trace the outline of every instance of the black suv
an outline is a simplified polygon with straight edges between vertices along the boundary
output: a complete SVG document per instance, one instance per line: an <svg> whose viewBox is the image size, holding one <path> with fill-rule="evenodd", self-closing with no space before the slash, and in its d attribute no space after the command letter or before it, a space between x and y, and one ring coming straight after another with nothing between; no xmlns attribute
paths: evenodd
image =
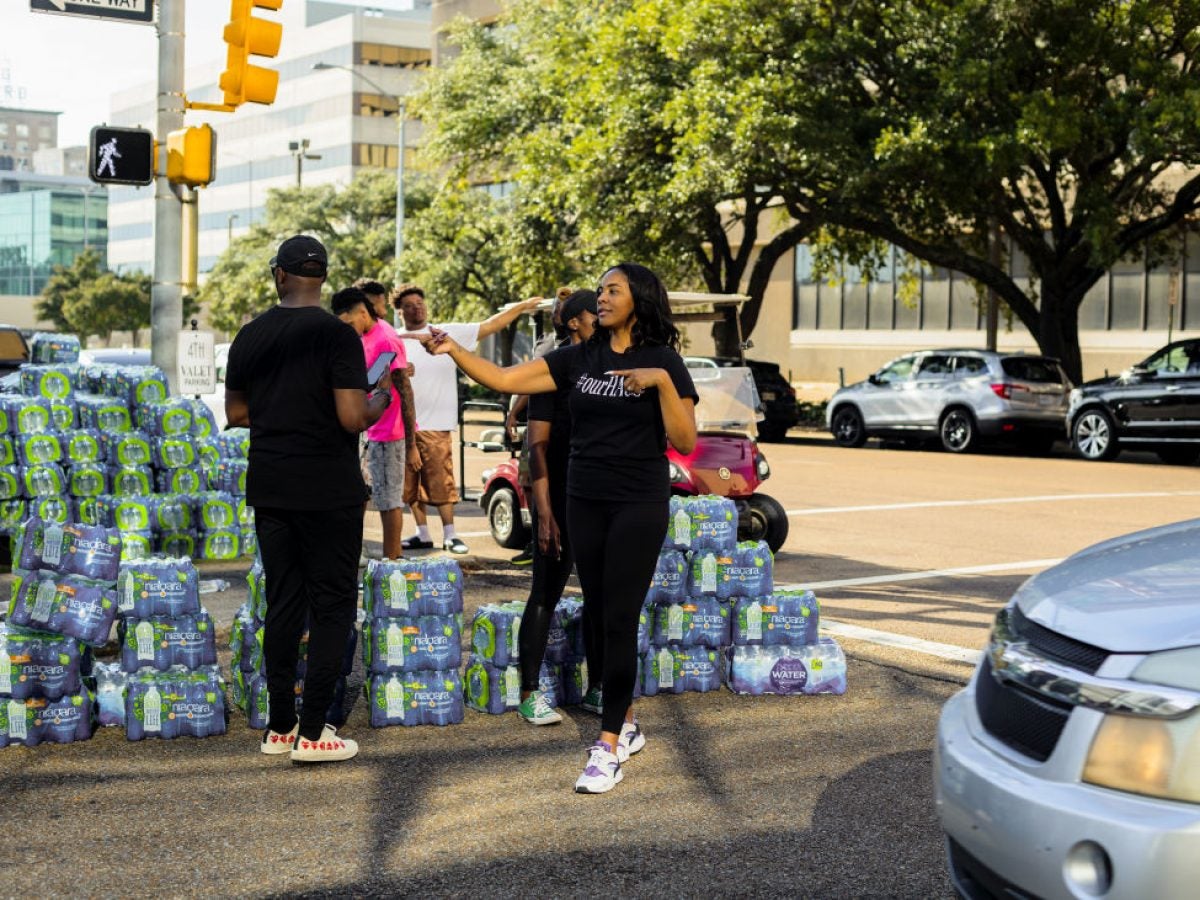
<svg viewBox="0 0 1200 900"><path fill-rule="evenodd" d="M765 442L778 442L784 439L788 430L799 422L800 412L795 391L776 363L748 359L744 360L727 357L703 357L722 367L746 366L750 369L761 403L764 419L757 424L758 440Z"/></svg>
<svg viewBox="0 0 1200 900"><path fill-rule="evenodd" d="M1067 417L1067 425L1073 447L1080 456L1089 460L1105 460L1113 458L1121 448L1154 450L1165 463L1192 464L1200 455L1200 338L1171 343L1119 375L1087 382L1071 392Z"/></svg>

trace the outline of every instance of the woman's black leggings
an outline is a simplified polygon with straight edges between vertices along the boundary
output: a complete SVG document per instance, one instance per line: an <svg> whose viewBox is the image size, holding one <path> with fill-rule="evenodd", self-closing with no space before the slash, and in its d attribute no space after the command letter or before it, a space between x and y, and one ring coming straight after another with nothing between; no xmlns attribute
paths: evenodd
<svg viewBox="0 0 1200 900"><path fill-rule="evenodd" d="M585 624L592 628L595 654L602 669L603 701L602 731L618 734L631 701L637 674L637 634L639 618L667 530L669 507L668 501L619 502L568 497L567 519L575 553L575 564L584 596Z"/></svg>
<svg viewBox="0 0 1200 900"><path fill-rule="evenodd" d="M522 692L538 690L540 668L544 656L553 613L568 580L573 566L572 548L566 518L566 503L564 479L551 479L551 506L560 531L561 555L557 558L547 556L541 552L538 542L538 518L536 504L532 504L533 557L531 589L521 621L518 639Z"/></svg>

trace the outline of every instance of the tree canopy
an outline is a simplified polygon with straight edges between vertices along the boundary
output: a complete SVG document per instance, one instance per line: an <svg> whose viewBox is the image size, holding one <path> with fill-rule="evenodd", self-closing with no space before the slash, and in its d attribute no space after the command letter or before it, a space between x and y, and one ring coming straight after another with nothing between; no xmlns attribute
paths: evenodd
<svg viewBox="0 0 1200 900"><path fill-rule="evenodd" d="M77 334L85 344L90 336L99 336L107 343L114 332L130 332L136 345L139 332L150 325L151 294L151 277L144 273L115 274L101 269L99 254L92 249L80 254L70 267L56 266L35 306L39 319L51 322L57 330ZM195 304L185 304L184 318L195 313Z"/></svg>

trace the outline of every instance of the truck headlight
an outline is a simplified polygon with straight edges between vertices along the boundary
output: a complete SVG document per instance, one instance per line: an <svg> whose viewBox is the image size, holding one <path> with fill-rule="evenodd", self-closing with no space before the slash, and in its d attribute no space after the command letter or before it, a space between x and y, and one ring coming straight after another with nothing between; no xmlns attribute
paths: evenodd
<svg viewBox="0 0 1200 900"><path fill-rule="evenodd" d="M1109 714L1101 724L1087 756L1083 776L1085 782L1122 791L1200 804L1200 714L1192 714L1176 720ZM1194 647L1151 654L1131 674L1131 680L1200 691L1200 648Z"/></svg>

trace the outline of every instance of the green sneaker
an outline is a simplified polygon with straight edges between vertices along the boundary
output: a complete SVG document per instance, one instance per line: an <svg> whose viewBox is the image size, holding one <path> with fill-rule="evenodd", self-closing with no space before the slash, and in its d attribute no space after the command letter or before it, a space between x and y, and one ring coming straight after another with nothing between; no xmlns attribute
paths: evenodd
<svg viewBox="0 0 1200 900"><path fill-rule="evenodd" d="M589 687L580 704L583 709L598 715L602 715L603 710L602 689L598 687Z"/></svg>
<svg viewBox="0 0 1200 900"><path fill-rule="evenodd" d="M534 691L530 696L520 703L517 709L519 716L535 726L559 724L562 720L562 716L549 705L542 691Z"/></svg>

